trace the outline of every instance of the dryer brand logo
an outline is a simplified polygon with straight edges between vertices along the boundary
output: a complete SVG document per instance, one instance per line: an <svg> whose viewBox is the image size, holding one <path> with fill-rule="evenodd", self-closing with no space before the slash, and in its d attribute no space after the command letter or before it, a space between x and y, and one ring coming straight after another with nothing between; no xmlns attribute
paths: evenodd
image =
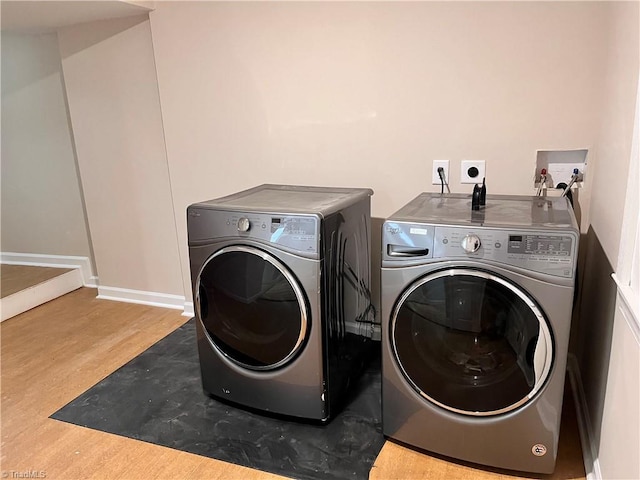
<svg viewBox="0 0 640 480"><path fill-rule="evenodd" d="M397 226L390 225L386 225L385 229L386 229L387 232L393 235L395 235L401 233L401 229Z"/></svg>
<svg viewBox="0 0 640 480"><path fill-rule="evenodd" d="M537 444L532 447L532 453L536 456L540 457L545 455L547 453L547 449L545 445L541 444Z"/></svg>

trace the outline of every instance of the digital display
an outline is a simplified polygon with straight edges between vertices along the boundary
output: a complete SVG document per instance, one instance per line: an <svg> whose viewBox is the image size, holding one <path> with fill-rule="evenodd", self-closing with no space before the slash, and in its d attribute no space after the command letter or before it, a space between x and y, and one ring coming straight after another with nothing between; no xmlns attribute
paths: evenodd
<svg viewBox="0 0 640 480"><path fill-rule="evenodd" d="M315 235L315 222L313 219L303 218L298 218L292 217L286 219L284 227L285 234L294 235Z"/></svg>
<svg viewBox="0 0 640 480"><path fill-rule="evenodd" d="M316 221L312 218L298 217L272 217L271 222L271 233L278 233L279 235L308 236L315 236Z"/></svg>
<svg viewBox="0 0 640 480"><path fill-rule="evenodd" d="M509 235L508 253L517 253L533 255L564 256L569 256L571 253L572 241L570 237L555 236L549 235Z"/></svg>
<svg viewBox="0 0 640 480"><path fill-rule="evenodd" d="M271 232L272 234L276 233L281 230L281 218L272 218L271 221Z"/></svg>

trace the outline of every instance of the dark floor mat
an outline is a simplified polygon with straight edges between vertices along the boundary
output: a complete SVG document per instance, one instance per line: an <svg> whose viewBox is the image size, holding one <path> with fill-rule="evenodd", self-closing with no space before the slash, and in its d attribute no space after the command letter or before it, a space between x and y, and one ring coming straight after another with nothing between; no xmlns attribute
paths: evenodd
<svg viewBox="0 0 640 480"><path fill-rule="evenodd" d="M317 425L267 416L224 404L205 395L202 391L195 335L195 323L192 319L52 415L51 418L228 462L299 479L367 479L372 465L384 442L381 425L380 386L381 382L379 361L374 361L361 379L353 396L343 410L328 425Z"/></svg>

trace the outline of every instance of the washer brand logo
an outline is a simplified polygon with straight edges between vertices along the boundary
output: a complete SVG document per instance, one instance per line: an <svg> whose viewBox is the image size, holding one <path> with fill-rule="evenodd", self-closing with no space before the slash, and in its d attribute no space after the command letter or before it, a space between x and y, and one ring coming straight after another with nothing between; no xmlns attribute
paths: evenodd
<svg viewBox="0 0 640 480"><path fill-rule="evenodd" d="M391 234L393 235L398 234L402 231L401 230L399 227L395 226L387 225L386 227L386 231Z"/></svg>
<svg viewBox="0 0 640 480"><path fill-rule="evenodd" d="M532 447L532 453L536 456L540 457L545 455L547 453L547 449L545 445L541 444L537 444Z"/></svg>
<svg viewBox="0 0 640 480"><path fill-rule="evenodd" d="M196 211L191 211L193 210L189 211L189 215L193 217L199 217L200 215L200 213Z"/></svg>

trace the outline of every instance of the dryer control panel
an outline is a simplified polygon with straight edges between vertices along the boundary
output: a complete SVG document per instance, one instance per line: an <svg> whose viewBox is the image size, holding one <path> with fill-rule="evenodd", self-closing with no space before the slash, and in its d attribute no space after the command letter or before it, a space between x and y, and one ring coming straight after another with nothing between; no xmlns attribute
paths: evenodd
<svg viewBox="0 0 640 480"><path fill-rule="evenodd" d="M313 258L317 257L319 253L319 233L320 217L313 215L280 215L264 213L242 212L228 212L202 208L190 208L187 215L189 236L189 244L200 244L215 239L232 238L249 239L278 245L288 250Z"/></svg>
<svg viewBox="0 0 640 480"><path fill-rule="evenodd" d="M486 260L558 277L571 278L575 275L576 250L578 242L577 234L572 231L563 232L553 231L507 230L499 229L456 226L428 225L387 221L383 227L383 260L401 265L414 265L430 261L453 259Z"/></svg>

